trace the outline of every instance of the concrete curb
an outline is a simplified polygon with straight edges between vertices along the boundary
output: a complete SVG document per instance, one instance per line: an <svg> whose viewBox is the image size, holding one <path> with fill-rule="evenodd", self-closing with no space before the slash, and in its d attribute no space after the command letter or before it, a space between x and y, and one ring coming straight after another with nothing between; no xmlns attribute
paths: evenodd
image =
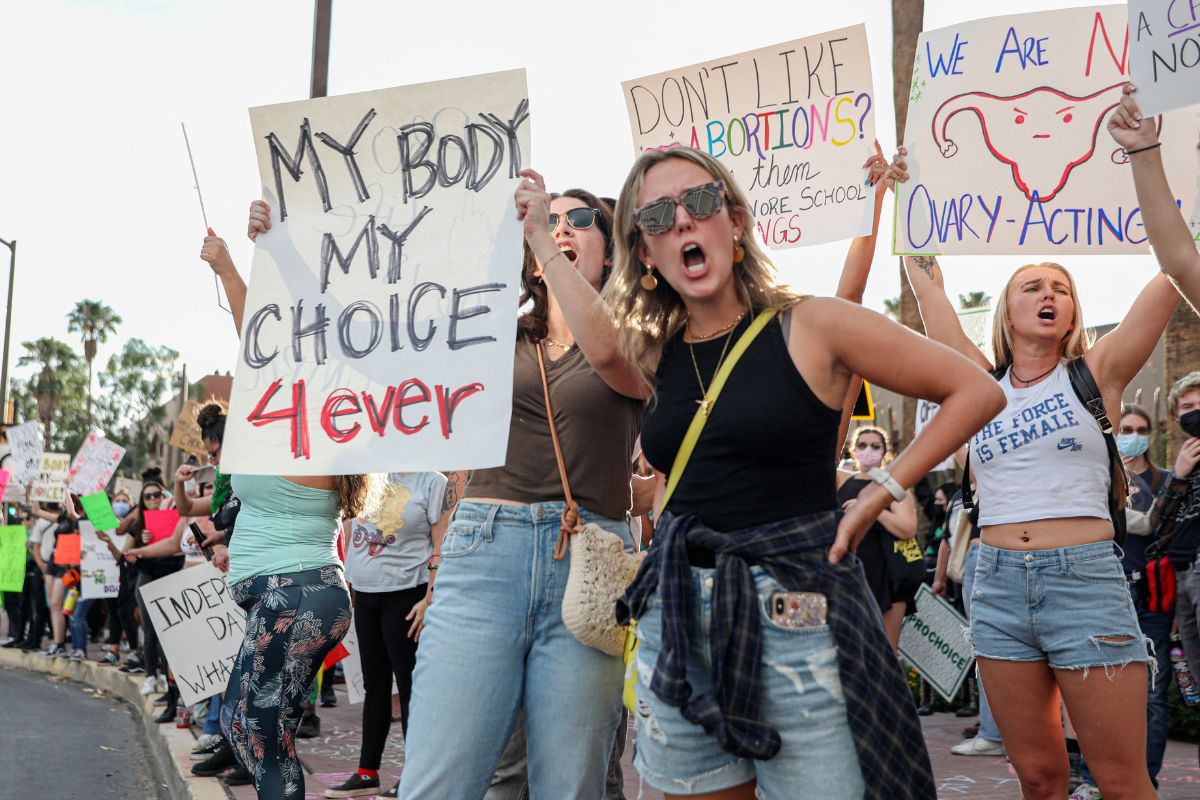
<svg viewBox="0 0 1200 800"><path fill-rule="evenodd" d="M124 675L111 666L103 666L91 661L74 661L64 658L48 659L36 652L28 653L12 649L0 649L0 666L57 675L104 690L128 702L139 711L156 773L165 782L171 797L193 800L230 800L233 796L218 779L191 776L189 753L197 740L190 730L179 729L172 725L158 725L153 721L162 709L153 705L152 697L142 697L139 690L144 679L143 675Z"/></svg>

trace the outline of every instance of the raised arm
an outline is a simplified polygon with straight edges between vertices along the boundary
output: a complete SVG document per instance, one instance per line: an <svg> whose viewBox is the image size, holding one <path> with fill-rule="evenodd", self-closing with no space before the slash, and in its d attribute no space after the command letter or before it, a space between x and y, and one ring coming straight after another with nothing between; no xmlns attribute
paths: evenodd
<svg viewBox="0 0 1200 800"><path fill-rule="evenodd" d="M866 182L875 188L872 229L868 235L857 237L852 240L847 253L840 278L836 296L854 303L861 304L875 254L880 218L887 191L893 184L889 165L875 142L877 153L866 161L863 166L868 172Z"/></svg>
<svg viewBox="0 0 1200 800"><path fill-rule="evenodd" d="M1161 270L1175 282L1181 294L1195 307L1200 306L1200 253L1176 202L1164 170L1156 126L1143 117L1134 99L1135 87L1127 83L1120 105L1109 118L1107 125L1110 134L1127 152L1131 166L1142 219L1150 243Z"/></svg>
<svg viewBox="0 0 1200 800"><path fill-rule="evenodd" d="M551 289L575 340L591 366L613 390L627 396L642 399L647 391L635 368L625 362L618 352L617 330L598 292L560 252L548 225L549 199L542 176L528 168L520 173L524 178L515 193L518 219L523 222L526 241L543 270L543 278Z"/></svg>
<svg viewBox="0 0 1200 800"><path fill-rule="evenodd" d="M212 228L209 228L201 250L201 258L208 263L220 280L229 302L236 330L240 338L247 289L245 283L239 274L231 258L225 241L216 235Z"/></svg>
<svg viewBox="0 0 1200 800"><path fill-rule="evenodd" d="M202 497L192 498L187 495L185 483L196 472L196 467L186 464L180 466L174 477L175 498L176 506L182 516L186 517L209 516L212 511L212 497Z"/></svg>

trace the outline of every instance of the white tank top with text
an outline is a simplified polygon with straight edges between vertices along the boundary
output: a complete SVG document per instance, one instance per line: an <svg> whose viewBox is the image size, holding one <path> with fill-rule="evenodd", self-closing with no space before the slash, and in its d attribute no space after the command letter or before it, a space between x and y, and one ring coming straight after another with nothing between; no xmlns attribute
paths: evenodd
<svg viewBox="0 0 1200 800"><path fill-rule="evenodd" d="M1007 400L1004 410L973 437L970 443L970 467L977 484L981 527L1056 518L1089 517L1109 519L1108 497L1111 478L1107 448L1101 428L1074 392L1064 360L1047 379L1029 388L1014 388L1008 370L999 381Z"/></svg>

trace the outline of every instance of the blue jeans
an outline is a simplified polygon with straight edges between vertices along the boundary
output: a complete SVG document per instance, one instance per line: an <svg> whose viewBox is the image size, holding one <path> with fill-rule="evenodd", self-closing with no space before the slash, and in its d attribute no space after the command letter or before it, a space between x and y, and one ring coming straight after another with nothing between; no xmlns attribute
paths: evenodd
<svg viewBox="0 0 1200 800"><path fill-rule="evenodd" d="M1173 612L1153 612L1138 608L1137 613L1139 626L1144 635L1152 642L1158 666L1156 677L1148 684L1147 709L1147 768L1150 777L1157 787L1157 777L1162 767L1168 736L1168 693L1171 681L1171 667L1169 659L1170 633L1174 616ZM1094 785L1095 781L1087 767L1085 761L1081 756L1080 763L1081 777Z"/></svg>
<svg viewBox="0 0 1200 800"><path fill-rule="evenodd" d="M220 713L223 695L217 694L209 699L208 712L203 727L203 733L206 735L218 735L222 733L220 725Z"/></svg>
<svg viewBox="0 0 1200 800"><path fill-rule="evenodd" d="M622 661L578 642L562 623L562 603L570 559L554 560L553 553L560 527L561 501L520 506L498 506L465 501L461 503L443 541L441 565L432 602L426 615L414 672L408 736L399 796L412 799L477 800L484 795L522 709L525 717L529 783L532 797L599 800L604 796L606 773L621 710ZM621 537L632 548L627 524L580 509L581 523L593 522Z"/></svg>
<svg viewBox="0 0 1200 800"><path fill-rule="evenodd" d="M980 722L978 737L988 741L1001 742L1002 740L998 727L991 712L982 681L978 681ZM971 598L975 577L975 570L979 554L979 545L969 547L965 562L963 586L963 600L969 621L971 613Z"/></svg>
<svg viewBox="0 0 1200 800"><path fill-rule="evenodd" d="M88 638L90 632L87 617L95 599L81 599L77 601L69 620L72 649L86 652L87 648Z"/></svg>

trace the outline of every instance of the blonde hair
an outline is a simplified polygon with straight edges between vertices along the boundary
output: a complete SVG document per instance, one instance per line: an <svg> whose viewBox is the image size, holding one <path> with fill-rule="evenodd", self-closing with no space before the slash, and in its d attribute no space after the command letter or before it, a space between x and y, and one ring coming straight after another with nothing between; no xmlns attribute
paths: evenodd
<svg viewBox="0 0 1200 800"><path fill-rule="evenodd" d="M626 363L635 366L646 386L653 392L655 376L664 344L684 326L687 316L682 299L665 280L660 280L655 291L645 291L639 284L644 271L639 257L644 236L633 220L637 198L649 169L670 159L683 159L702 167L716 180L724 182L726 208L740 219L740 243L744 251L743 260L734 265L734 278L740 301L753 310L791 305L801 298L778 283L775 268L754 235L754 220L748 199L736 184L730 172L716 159L700 151L681 146L666 150L650 150L643 153L634 164L623 186L616 205L614 236L615 249L613 272L601 295L618 329L618 349Z"/></svg>
<svg viewBox="0 0 1200 800"><path fill-rule="evenodd" d="M1092 332L1085 329L1083 325L1079 298L1073 276L1061 265L1050 261L1025 265L1019 268L1010 276L1003 289L1001 301L997 305L993 321L993 330L992 341L994 367L999 368L1006 367L1013 362L1013 349L1010 329L1009 304L1009 293L1021 273L1030 269L1039 268L1052 269L1060 273L1066 278L1073 305L1073 317L1070 329L1060 343L1060 357L1070 359L1082 356L1093 344Z"/></svg>
<svg viewBox="0 0 1200 800"><path fill-rule="evenodd" d="M1193 390L1200 389L1200 371L1192 371L1173 384L1168 395L1168 405L1176 414L1178 410L1178 402L1181 397L1188 392Z"/></svg>
<svg viewBox="0 0 1200 800"><path fill-rule="evenodd" d="M883 457L883 464L891 463L890 462L894 456L889 436L884 430L875 426L863 425L856 428L852 433L851 446L852 456L857 464L857 458L853 455L856 450L860 437L864 434L873 434L879 436L882 442L884 450Z"/></svg>

